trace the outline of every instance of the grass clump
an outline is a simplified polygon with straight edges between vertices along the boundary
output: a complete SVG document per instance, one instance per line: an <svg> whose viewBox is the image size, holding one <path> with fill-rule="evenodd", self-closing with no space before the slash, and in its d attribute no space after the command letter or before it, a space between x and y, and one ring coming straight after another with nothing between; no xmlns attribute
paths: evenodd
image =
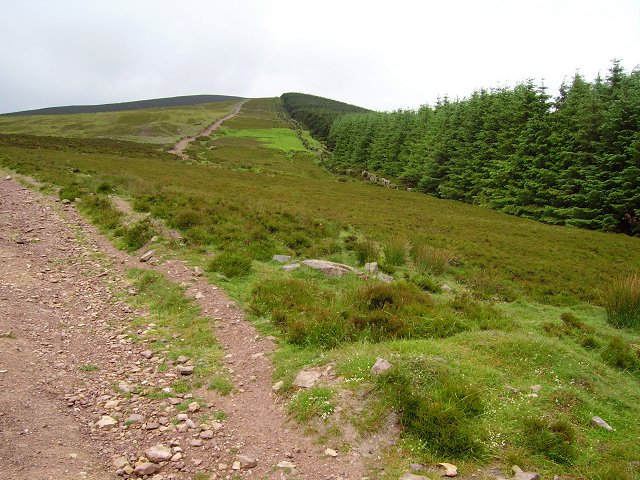
<svg viewBox="0 0 640 480"><path fill-rule="evenodd" d="M356 255L356 259L360 265L364 265L366 263L372 262L377 260L379 255L377 246L372 240L368 239L363 239L352 243L352 248Z"/></svg>
<svg viewBox="0 0 640 480"><path fill-rule="evenodd" d="M223 375L215 375L211 380L208 385L208 389L213 390L217 392L221 395L225 396L229 394L234 390L234 386L231 380Z"/></svg>
<svg viewBox="0 0 640 480"><path fill-rule="evenodd" d="M577 454L576 447L576 434L575 429L571 423L565 418L554 419L535 417L529 417L524 420L522 431L522 439L527 449L536 454L541 455L559 464L571 464Z"/></svg>
<svg viewBox="0 0 640 480"><path fill-rule="evenodd" d="M390 370L378 378L378 386L384 397L389 399L400 415L400 420L406 434L413 436L425 450L435 455L455 458L476 457L483 452L482 439L483 433L478 419L484 411L484 404L478 389L461 379L456 379L445 367L426 364L422 361L413 361Z"/></svg>
<svg viewBox="0 0 640 480"><path fill-rule="evenodd" d="M100 368L96 365L92 364L85 364L78 367L78 369L79 371L84 372L89 372L98 371L99 369Z"/></svg>
<svg viewBox="0 0 640 480"><path fill-rule="evenodd" d="M307 389L298 391L291 399L288 406L289 413L300 423L305 423L314 418L320 418L325 419L335 410L335 404L331 402L334 395L334 391L326 387L314 387Z"/></svg>
<svg viewBox="0 0 640 480"><path fill-rule="evenodd" d="M625 278L618 279L613 282L609 288L605 290L602 296L602 301L606 311L606 316L607 322L617 328L627 328L640 329L640 274L636 273Z"/></svg>
<svg viewBox="0 0 640 480"><path fill-rule="evenodd" d="M101 228L105 230L114 230L120 225L123 215L113 204L111 200L107 196L97 194L83 197L79 205L80 210L87 215L96 224Z"/></svg>
<svg viewBox="0 0 640 480"><path fill-rule="evenodd" d="M205 224L207 221L205 214L201 211L190 208L182 208L173 215L170 222L171 225L182 230L186 230L193 227Z"/></svg>
<svg viewBox="0 0 640 480"><path fill-rule="evenodd" d="M437 275L443 274L452 266L460 263L460 256L455 249L441 248L436 248L422 244L414 246L411 250L411 254L416 270L421 273L429 273Z"/></svg>
<svg viewBox="0 0 640 480"><path fill-rule="evenodd" d="M127 250L132 251L138 250L148 243L151 239L157 233L151 221L147 218L146 218L127 226L122 226L115 231L117 235L121 236L124 245Z"/></svg>
<svg viewBox="0 0 640 480"><path fill-rule="evenodd" d="M405 265L408 246L406 239L399 237L393 237L383 245L383 252L385 260L385 263L395 266L400 266Z"/></svg>
<svg viewBox="0 0 640 480"><path fill-rule="evenodd" d="M222 252L213 259L207 264L207 271L218 272L228 278L232 278L247 275L251 270L252 260L243 254L236 252Z"/></svg>
<svg viewBox="0 0 640 480"><path fill-rule="evenodd" d="M640 350L637 349L620 337L616 336L611 338L608 344L601 353L603 360L609 365L619 369L634 372L640 372Z"/></svg>

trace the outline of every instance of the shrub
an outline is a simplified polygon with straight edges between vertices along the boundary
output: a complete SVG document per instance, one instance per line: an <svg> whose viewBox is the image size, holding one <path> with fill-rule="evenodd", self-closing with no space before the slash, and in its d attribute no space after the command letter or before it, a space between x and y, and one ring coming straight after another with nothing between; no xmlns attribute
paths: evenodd
<svg viewBox="0 0 640 480"><path fill-rule="evenodd" d="M395 237L387 242L383 247L383 251L386 263L390 265L401 266L405 264L406 260L406 254L408 246L406 240L400 237Z"/></svg>
<svg viewBox="0 0 640 480"><path fill-rule="evenodd" d="M411 250L414 266L421 273L443 274L452 266L460 263L460 256L455 250L443 248L435 248L425 245L417 245Z"/></svg>
<svg viewBox="0 0 640 480"><path fill-rule="evenodd" d="M613 282L611 286L603 292L602 298L606 313L607 322L618 328L631 328L640 329L640 274L634 274L628 277L619 279Z"/></svg>
<svg viewBox="0 0 640 480"><path fill-rule="evenodd" d="M59 198L62 200L66 200L73 201L77 198L81 198L85 192L81 187L75 184L63 187L59 192Z"/></svg>
<svg viewBox="0 0 640 480"><path fill-rule="evenodd" d="M634 371L640 370L640 351L638 351L620 337L614 337L610 339L609 343L602 352L602 357L607 364L620 369Z"/></svg>
<svg viewBox="0 0 640 480"><path fill-rule="evenodd" d="M198 246L211 244L213 241L213 237L206 229L201 226L194 226L187 229L183 236L187 243Z"/></svg>
<svg viewBox="0 0 640 480"><path fill-rule="evenodd" d="M236 252L222 252L209 262L207 266L207 270L221 273L228 278L232 278L248 274L251 270L252 260L241 254Z"/></svg>
<svg viewBox="0 0 640 480"><path fill-rule="evenodd" d="M107 194L112 192L114 190L113 189L112 185L106 182L102 182L97 186L96 191L98 193Z"/></svg>
<svg viewBox="0 0 640 480"><path fill-rule="evenodd" d="M352 244L353 251L355 252L357 260L362 266L363 264L375 261L378 259L378 248L372 240L368 239L363 239L365 240L357 241Z"/></svg>
<svg viewBox="0 0 640 480"><path fill-rule="evenodd" d="M122 213L116 208L108 197L101 195L90 195L85 197L78 207L89 216L94 223L105 229L110 230L117 228L120 224Z"/></svg>
<svg viewBox="0 0 640 480"><path fill-rule="evenodd" d="M171 223L174 227L184 230L188 229L192 227L202 225L206 223L206 218L203 212L189 208L184 208L179 210L172 216Z"/></svg>
<svg viewBox="0 0 640 480"><path fill-rule="evenodd" d="M150 240L156 233L152 223L149 219L143 219L133 224L119 229L118 229L117 234L121 236L127 249L132 251L140 248L150 241Z"/></svg>
<svg viewBox="0 0 640 480"><path fill-rule="evenodd" d="M522 432L522 437L527 448L533 453L542 455L556 463L567 464L571 463L576 454L576 436L575 429L568 420L562 418L553 420L539 417L529 417L524 420Z"/></svg>

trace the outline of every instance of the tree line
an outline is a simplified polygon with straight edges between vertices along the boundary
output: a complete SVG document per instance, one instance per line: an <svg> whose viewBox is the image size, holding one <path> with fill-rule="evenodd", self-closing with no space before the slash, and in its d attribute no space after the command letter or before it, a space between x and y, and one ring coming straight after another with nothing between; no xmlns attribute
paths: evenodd
<svg viewBox="0 0 640 480"><path fill-rule="evenodd" d="M295 120L306 127L314 137L321 141L326 142L333 122L339 117L348 113L366 113L371 111L364 108L333 100L322 97L307 94L297 93L285 93L280 96L284 108L289 115Z"/></svg>
<svg viewBox="0 0 640 480"><path fill-rule="evenodd" d="M335 116L326 139L331 152L331 165L338 170L363 169L393 178L402 185L442 198L484 205L512 214L531 218L549 223L640 235L640 71L627 72L615 60L606 77L589 82L579 73L563 84L556 99L547 94L545 88L530 81L508 88L482 89L463 99L441 99L433 106L383 113L344 113Z"/></svg>

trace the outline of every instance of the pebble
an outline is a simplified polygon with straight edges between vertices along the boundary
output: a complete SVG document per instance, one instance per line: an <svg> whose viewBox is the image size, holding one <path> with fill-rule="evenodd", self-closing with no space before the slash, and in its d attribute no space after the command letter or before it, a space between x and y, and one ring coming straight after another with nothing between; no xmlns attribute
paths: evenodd
<svg viewBox="0 0 640 480"><path fill-rule="evenodd" d="M99 421L95 424L100 428L109 428L113 427L118 424L117 420L112 417L107 415L103 415Z"/></svg>
<svg viewBox="0 0 640 480"><path fill-rule="evenodd" d="M332 457L337 457L338 455L337 451L333 449L329 448L328 448L324 451L325 455Z"/></svg>
<svg viewBox="0 0 640 480"><path fill-rule="evenodd" d="M608 424L605 420L598 416L593 416L591 420L592 425L602 428L608 431L614 431L614 428Z"/></svg>
<svg viewBox="0 0 640 480"><path fill-rule="evenodd" d="M152 462L157 463L168 460L172 458L173 454L170 448L163 445L156 445L145 450L144 453L147 459Z"/></svg>
<svg viewBox="0 0 640 480"><path fill-rule="evenodd" d="M145 350L141 352L140 355L147 359L149 359L153 357L154 356L154 352L150 350Z"/></svg>
<svg viewBox="0 0 640 480"><path fill-rule="evenodd" d="M245 455L237 455L236 458L238 462L239 462L242 469L249 469L253 468L257 466L257 460L253 457Z"/></svg>
<svg viewBox="0 0 640 480"><path fill-rule="evenodd" d="M157 473L160 469L158 465L150 462L144 462L136 465L134 472L138 475L149 475Z"/></svg>

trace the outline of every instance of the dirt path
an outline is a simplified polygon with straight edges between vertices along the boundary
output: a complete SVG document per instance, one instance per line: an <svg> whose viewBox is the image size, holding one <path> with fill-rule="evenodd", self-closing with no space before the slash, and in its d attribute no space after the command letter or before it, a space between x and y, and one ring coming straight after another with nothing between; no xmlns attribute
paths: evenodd
<svg viewBox="0 0 640 480"><path fill-rule="evenodd" d="M7 179L0 181L0 297L3 314L0 318L0 443L4 446L0 463L5 477L18 480L40 478L54 480L128 478L132 468L142 466L145 449L158 444L170 448L171 460L148 465L154 480L193 479L196 472L206 472L211 478L326 479L361 479L363 474L361 454L355 449L334 459L323 454L326 447L337 449L338 445L316 445L290 422L271 387L272 368L269 356L275 346L271 340L259 336L242 312L222 291L197 276L181 262L173 261L150 266L115 248L80 217L72 204L65 206ZM195 392L207 402L185 420L173 404L190 402L189 395L173 393L171 398L151 398L137 394L140 388L153 387L166 389L181 375L173 368L166 370L158 367L170 361L159 352L147 359L144 344L132 342L128 335L152 329L154 325L132 328L130 320L146 316L145 311L133 311L111 292L130 288L123 274L133 266L158 269L172 280L188 284L188 294L198 298L205 313L214 319L217 337L225 350L227 367L231 370L238 391L224 398L205 390ZM237 453L255 457L258 466L246 470L232 471ZM219 423L200 419L221 409L228 417ZM280 462L290 462L286 468L277 467Z"/></svg>
<svg viewBox="0 0 640 480"><path fill-rule="evenodd" d="M198 134L194 136L186 137L177 142L174 147L167 152L179 156L184 159L188 159L189 158L184 152L190 143L196 140L200 136L205 136L209 135L218 128L225 121L232 118L238 114L244 104L251 99L245 99L235 105L233 111L229 114L210 125Z"/></svg>

